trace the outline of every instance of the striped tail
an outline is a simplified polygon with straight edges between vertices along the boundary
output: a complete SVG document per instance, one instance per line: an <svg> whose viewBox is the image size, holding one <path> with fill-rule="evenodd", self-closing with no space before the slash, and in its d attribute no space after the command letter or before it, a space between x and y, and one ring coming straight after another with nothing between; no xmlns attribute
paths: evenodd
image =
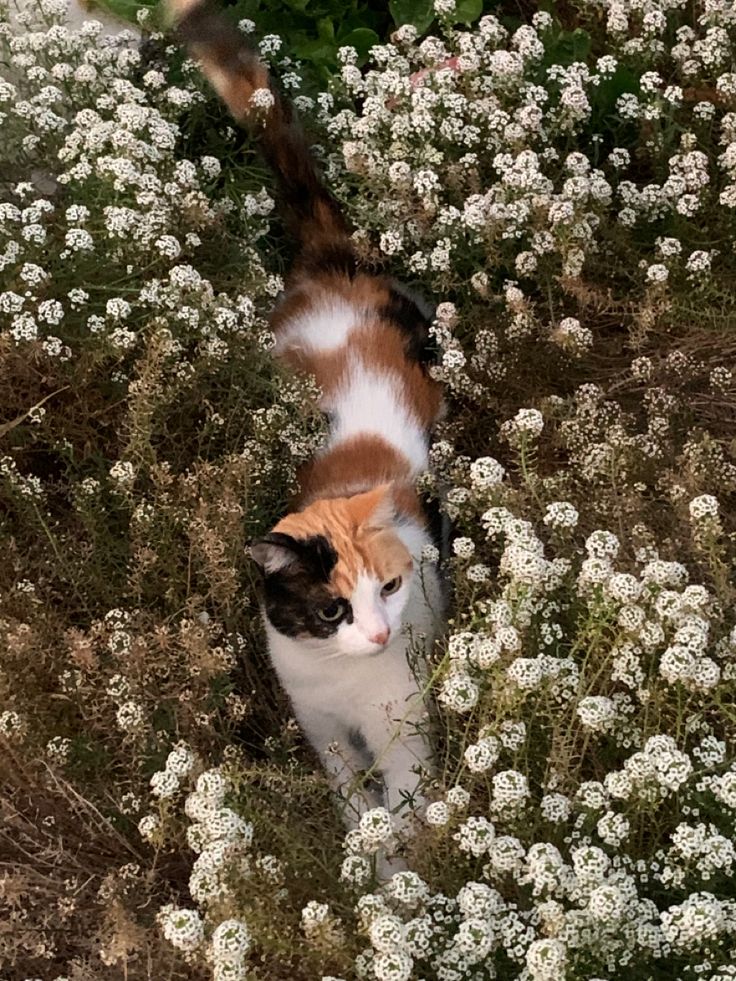
<svg viewBox="0 0 736 981"><path fill-rule="evenodd" d="M318 262L321 255L343 256L347 267L352 265L353 253L348 230L337 203L323 183L301 126L290 105L273 85L267 69L256 52L239 33L236 27L211 6L209 0L167 0L167 5L180 36L186 43L189 51L237 121L246 125L257 135L263 155L277 177L283 210L291 231L301 246L303 257ZM258 90L264 93L264 98L251 99Z"/></svg>

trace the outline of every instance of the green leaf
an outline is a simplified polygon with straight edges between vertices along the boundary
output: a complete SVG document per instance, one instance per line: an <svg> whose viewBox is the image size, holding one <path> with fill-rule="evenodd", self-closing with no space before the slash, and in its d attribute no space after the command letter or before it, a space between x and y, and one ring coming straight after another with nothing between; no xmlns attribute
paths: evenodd
<svg viewBox="0 0 736 981"><path fill-rule="evenodd" d="M335 37L334 26L333 21L328 17L322 17L317 23L317 27L319 36L322 41L333 42Z"/></svg>
<svg viewBox="0 0 736 981"><path fill-rule="evenodd" d="M376 32L368 28L358 28L351 31L343 37L339 38L339 42L340 46L352 46L358 53L359 57L363 58L367 57L371 48L380 43L380 38Z"/></svg>
<svg viewBox="0 0 736 981"><path fill-rule="evenodd" d="M458 0L453 18L454 23L461 23L469 26L478 19L483 11L483 0Z"/></svg>
<svg viewBox="0 0 736 981"><path fill-rule="evenodd" d="M99 6L120 19L136 24L138 11L142 9L151 9L157 6L158 0L97 0Z"/></svg>
<svg viewBox="0 0 736 981"><path fill-rule="evenodd" d="M397 27L406 24L411 24L422 34L426 32L435 17L434 11L433 0L389 0L389 8Z"/></svg>
<svg viewBox="0 0 736 981"><path fill-rule="evenodd" d="M292 43L292 50L298 59L309 61L313 63L335 61L336 44L320 39L307 39Z"/></svg>
<svg viewBox="0 0 736 981"><path fill-rule="evenodd" d="M605 79L591 92L591 106L592 110L590 124L593 129L607 131L612 138L615 133L611 127L615 125L612 118L616 115L616 101L624 92L640 94L640 86L638 77L629 69L624 66L619 65L611 77Z"/></svg>
<svg viewBox="0 0 736 981"><path fill-rule="evenodd" d="M561 31L553 42L546 49L544 60L545 67L554 64L570 65L574 62L584 62L590 52L591 46L591 37L585 30L578 28L573 31Z"/></svg>

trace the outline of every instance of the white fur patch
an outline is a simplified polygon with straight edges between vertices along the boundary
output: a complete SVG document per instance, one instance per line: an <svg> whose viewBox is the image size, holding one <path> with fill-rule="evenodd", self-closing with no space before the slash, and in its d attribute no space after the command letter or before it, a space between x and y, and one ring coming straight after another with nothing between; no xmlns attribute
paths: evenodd
<svg viewBox="0 0 736 981"><path fill-rule="evenodd" d="M349 342L349 334L362 323L364 314L361 310L337 297L332 297L320 304L305 311L297 316L280 329L275 346L275 353L281 353L287 349L299 349L326 353L334 351Z"/></svg>
<svg viewBox="0 0 736 981"><path fill-rule="evenodd" d="M400 627L400 608L398 617L391 618L381 595L382 584L372 575L360 573L358 577L350 600L353 612L354 621L352 625L355 629L358 639L363 643L388 629L392 631Z"/></svg>
<svg viewBox="0 0 736 981"><path fill-rule="evenodd" d="M428 460L428 439L424 429L402 398L402 386L399 377L369 369L361 360L352 359L341 388L325 402L324 409L333 416L330 446L359 435L372 434L380 436L397 449L408 459L415 474L426 468Z"/></svg>

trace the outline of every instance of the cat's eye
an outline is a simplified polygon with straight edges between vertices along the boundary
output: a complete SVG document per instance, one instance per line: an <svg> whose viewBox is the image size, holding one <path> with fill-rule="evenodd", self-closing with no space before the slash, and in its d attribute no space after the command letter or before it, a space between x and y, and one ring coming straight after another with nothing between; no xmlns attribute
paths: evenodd
<svg viewBox="0 0 736 981"><path fill-rule="evenodd" d="M397 576L384 584L381 591L383 596L387 596L397 592L403 582L401 576Z"/></svg>
<svg viewBox="0 0 736 981"><path fill-rule="evenodd" d="M330 623L336 622L344 616L346 610L346 606L344 600L335 600L326 606L317 610L318 617L325 622Z"/></svg>

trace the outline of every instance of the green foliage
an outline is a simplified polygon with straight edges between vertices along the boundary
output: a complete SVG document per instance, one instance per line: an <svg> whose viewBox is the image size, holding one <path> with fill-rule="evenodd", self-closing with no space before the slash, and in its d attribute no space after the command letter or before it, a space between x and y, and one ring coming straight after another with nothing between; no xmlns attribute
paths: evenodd
<svg viewBox="0 0 736 981"><path fill-rule="evenodd" d="M344 46L352 46L357 50L361 63L366 59L372 46L381 43L394 27L410 23L423 35L435 22L434 0L389 0L388 4L369 0L223 0L235 20L246 18L255 22L257 36L276 33L284 40L284 54L305 64L312 82L328 80L337 68L337 51ZM146 26L161 28L166 24L162 0L95 0L101 6L122 19L137 24L140 10L150 13ZM485 9L493 9L497 4L491 0L484 4L483 0L458 0L454 13L444 20L451 24L472 25Z"/></svg>

